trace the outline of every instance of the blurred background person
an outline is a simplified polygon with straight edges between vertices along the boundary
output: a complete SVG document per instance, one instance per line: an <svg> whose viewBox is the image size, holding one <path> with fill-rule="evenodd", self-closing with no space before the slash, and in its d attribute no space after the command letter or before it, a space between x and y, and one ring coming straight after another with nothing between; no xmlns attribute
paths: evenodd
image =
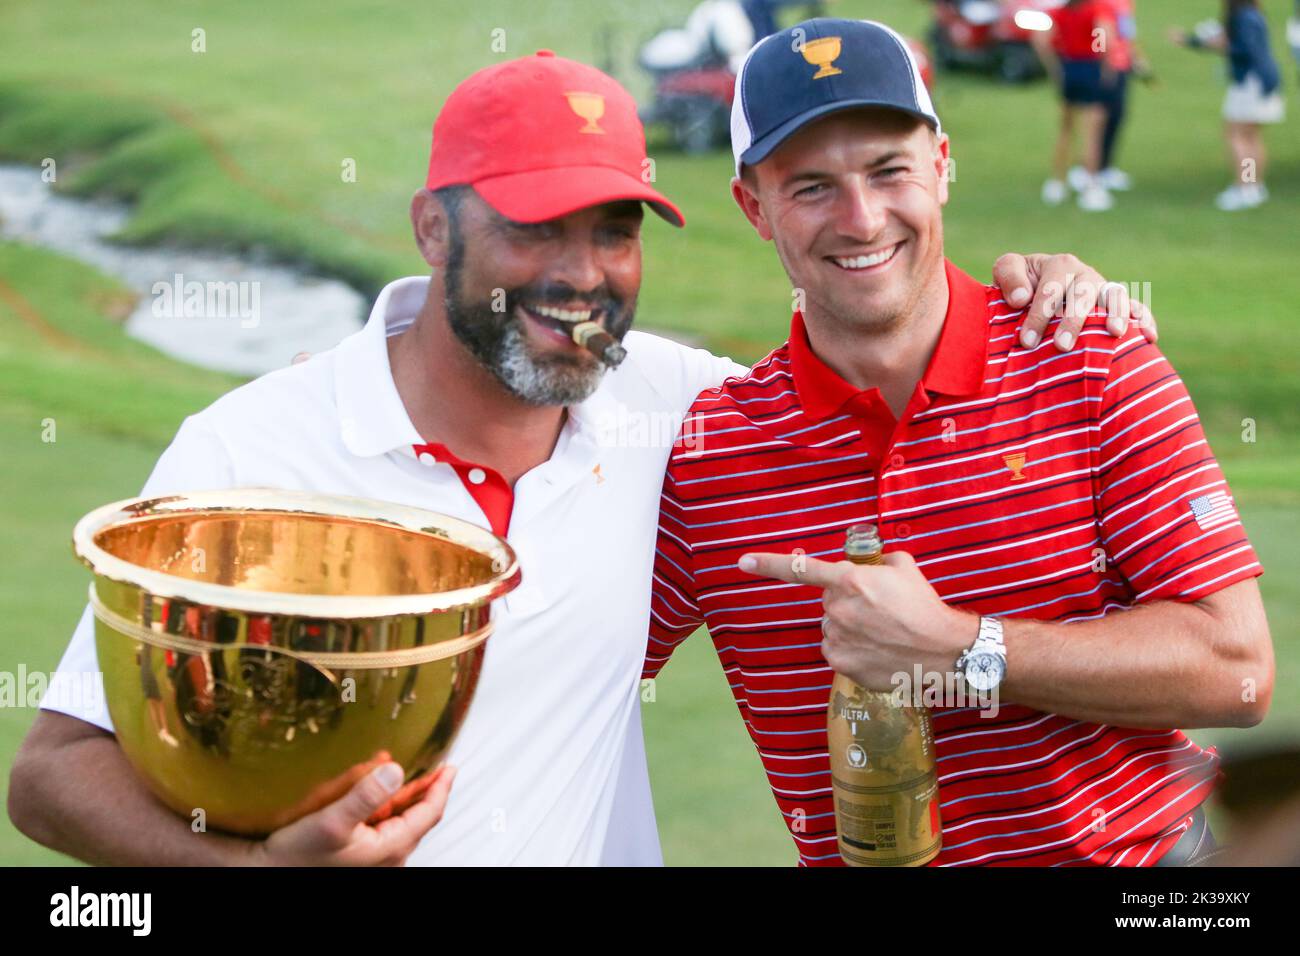
<svg viewBox="0 0 1300 956"><path fill-rule="evenodd" d="M1256 0L1224 0L1222 25L1209 21L1200 23L1190 32L1175 27L1169 34L1174 43L1194 49L1207 49L1228 55L1231 80L1222 109L1234 183L1216 197L1216 205L1225 212L1257 207L1267 201L1268 193L1264 180L1267 162L1267 154L1262 133L1262 126L1281 123L1285 116L1285 104L1281 92L1280 71L1270 48L1267 22Z"/></svg>
<svg viewBox="0 0 1300 956"><path fill-rule="evenodd" d="M1286 29L1287 42L1294 59L1300 64L1300 0L1294 0L1294 6L1292 16L1288 19Z"/></svg>
<svg viewBox="0 0 1300 956"><path fill-rule="evenodd" d="M742 5L754 30L753 43L779 30L778 15L783 8L798 6L804 9L803 19L817 17L825 15L824 4L821 0L762 0L742 0Z"/></svg>
<svg viewBox="0 0 1300 956"><path fill-rule="evenodd" d="M1108 0L1069 0L1066 5L1051 12L1053 23L1050 32L1034 34L1033 42L1062 96L1061 125L1053 157L1052 177L1045 182L1042 191L1043 202L1054 206L1063 203L1069 195L1067 180L1076 132L1080 132L1082 172L1075 177L1079 208L1096 213L1113 207L1113 199L1109 189L1101 177L1103 141L1107 118L1107 103L1116 82L1116 70L1114 64L1116 27Z"/></svg>
<svg viewBox="0 0 1300 956"><path fill-rule="evenodd" d="M1137 42L1136 12L1134 0L1104 0L1110 11L1115 27L1111 65L1115 72L1113 85L1106 90L1105 110L1106 114L1101 146L1099 177L1106 188L1112 191L1128 191L1131 187L1131 178L1115 164L1115 154L1118 136L1127 114L1127 102L1130 78L1137 76L1149 77L1149 70ZM1082 165L1070 168L1069 181L1072 188L1080 192L1086 186L1086 171Z"/></svg>

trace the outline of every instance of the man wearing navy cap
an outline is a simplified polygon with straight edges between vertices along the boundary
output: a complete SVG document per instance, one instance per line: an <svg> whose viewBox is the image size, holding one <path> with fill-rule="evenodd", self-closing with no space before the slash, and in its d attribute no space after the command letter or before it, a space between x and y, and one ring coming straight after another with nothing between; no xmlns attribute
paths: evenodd
<svg viewBox="0 0 1300 956"><path fill-rule="evenodd" d="M683 638L706 623L803 865L839 865L826 722L832 671L933 709L943 846L933 865L1150 865L1191 860L1213 848L1200 807L1218 778L1218 756L1171 727L1253 726L1267 711L1273 680L1273 648L1255 577L1262 572L1182 382L1153 344L1134 332L1112 338L1099 315L1087 318L1073 352L1016 334L1023 313L944 258L942 209L948 200L949 145L909 50L892 29L870 22L818 18L756 44L740 70L732 120L736 201L760 238L772 242L805 306L793 316L790 338L744 376L701 393L683 426L692 443L673 450L664 485L646 676L654 676ZM861 521L878 525L885 549L883 568L840 561L847 528Z"/></svg>

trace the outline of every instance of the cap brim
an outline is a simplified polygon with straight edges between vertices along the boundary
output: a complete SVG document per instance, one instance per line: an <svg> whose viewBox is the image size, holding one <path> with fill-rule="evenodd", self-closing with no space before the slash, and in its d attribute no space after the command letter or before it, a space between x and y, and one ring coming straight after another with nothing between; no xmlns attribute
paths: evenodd
<svg viewBox="0 0 1300 956"><path fill-rule="evenodd" d="M582 209L610 202L629 200L645 202L659 215L674 226L685 226L684 217L678 208L665 197L635 176L607 166L567 166L515 173L487 178L473 184L474 190L500 214L518 222L539 222L565 216Z"/></svg>
<svg viewBox="0 0 1300 956"><path fill-rule="evenodd" d="M891 102L865 99L832 102L809 110L787 121L766 135L755 141L740 156L740 163L751 165L759 163L802 127L826 115L852 109L871 107L888 109L910 115L924 122L933 129L938 129L935 119L921 111L903 107Z"/></svg>

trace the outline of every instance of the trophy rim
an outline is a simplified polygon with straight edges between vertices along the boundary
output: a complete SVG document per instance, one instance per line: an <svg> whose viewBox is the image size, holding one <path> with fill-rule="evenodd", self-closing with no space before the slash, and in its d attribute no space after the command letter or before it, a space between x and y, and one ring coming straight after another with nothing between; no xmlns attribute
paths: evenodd
<svg viewBox="0 0 1300 956"><path fill-rule="evenodd" d="M254 614L280 614L311 618L363 619L425 614L484 605L516 588L522 576L515 550L503 538L468 521L425 509L362 497L262 487L251 487L129 498L101 506L84 515L74 526L72 543L75 555L97 577L143 589L154 595ZM446 591L396 595L316 595L254 590L185 578L135 564L106 551L95 542L96 535L111 526L154 515L235 512L273 512L355 519L438 537L491 558L495 569L488 581Z"/></svg>

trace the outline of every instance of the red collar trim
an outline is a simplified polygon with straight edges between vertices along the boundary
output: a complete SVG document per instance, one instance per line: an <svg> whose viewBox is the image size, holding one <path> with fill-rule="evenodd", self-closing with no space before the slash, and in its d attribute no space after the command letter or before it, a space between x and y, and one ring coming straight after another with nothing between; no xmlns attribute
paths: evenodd
<svg viewBox="0 0 1300 956"><path fill-rule="evenodd" d="M491 530L502 538L508 534L513 507L513 490L500 473L493 469L466 461L456 456L444 445L437 443L411 444L412 453L420 461L431 465L438 463L446 464L453 468L466 490L479 506L487 519Z"/></svg>
<svg viewBox="0 0 1300 956"><path fill-rule="evenodd" d="M973 395L981 389L986 368L988 337L988 289L945 259L945 271L949 292L949 300L940 339L920 382L928 391L954 396ZM793 381L804 413L812 419L828 418L840 412L847 403L861 395L879 395L878 388L859 390L841 377L821 360L811 348L801 312L795 311L788 345Z"/></svg>

